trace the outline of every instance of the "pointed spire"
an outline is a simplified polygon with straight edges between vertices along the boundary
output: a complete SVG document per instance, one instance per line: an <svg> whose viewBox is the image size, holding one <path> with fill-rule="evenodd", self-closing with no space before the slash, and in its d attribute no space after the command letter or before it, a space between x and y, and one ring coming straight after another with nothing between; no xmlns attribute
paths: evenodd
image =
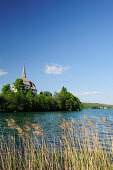
<svg viewBox="0 0 113 170"><path fill-rule="evenodd" d="M22 78L26 78L26 76L25 65L23 67Z"/></svg>

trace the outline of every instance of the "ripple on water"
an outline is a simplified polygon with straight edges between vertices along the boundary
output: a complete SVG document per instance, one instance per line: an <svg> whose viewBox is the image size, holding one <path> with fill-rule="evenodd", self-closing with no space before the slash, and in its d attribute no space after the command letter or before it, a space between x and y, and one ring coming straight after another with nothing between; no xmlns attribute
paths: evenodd
<svg viewBox="0 0 113 170"><path fill-rule="evenodd" d="M94 123L97 128L98 134L100 139L100 143L103 139L107 144L106 137L104 134L106 131L106 134L110 141L111 141L111 136L113 136L113 132L111 132L109 131L110 125L112 129L113 127L113 109L105 109L107 110L101 109L83 109L85 110L74 112L76 111L70 112L50 112L28 113L0 113L0 139L2 136L2 132L4 131L5 140L9 139L7 137L9 133L12 134L16 133L16 141L19 141L17 133L17 132L18 131L14 132L14 129L10 129L5 119L11 119L11 118L15 120L16 124L22 128L26 125L26 123L36 124L40 125L43 130L43 134L46 134L47 137L46 138L48 142L54 143L54 140L57 141L57 138L62 139L63 131L60 126L62 123L64 118L67 121L71 120L72 118L77 121L80 120L81 122L84 121L87 123L89 121L83 116L85 115L89 118L87 119L91 119L95 120ZM101 124L100 121L100 116L104 122L104 118L106 118L107 123ZM30 131L33 132L33 131L34 130ZM104 132L103 130L104 128Z"/></svg>

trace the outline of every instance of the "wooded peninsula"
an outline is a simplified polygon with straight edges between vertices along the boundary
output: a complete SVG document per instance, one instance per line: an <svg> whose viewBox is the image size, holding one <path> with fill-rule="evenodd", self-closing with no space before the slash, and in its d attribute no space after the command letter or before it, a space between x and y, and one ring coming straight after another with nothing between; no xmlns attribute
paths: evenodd
<svg viewBox="0 0 113 170"><path fill-rule="evenodd" d="M25 93L25 86L22 79L16 79L16 81L12 84L14 84L13 89L12 91L10 85L11 84L4 85L1 91L2 92L0 95L0 112L34 112L53 111L75 111L80 110L82 109L82 105L78 97L75 97L72 93L68 92L66 88L64 86L59 93L55 92L53 96L52 93L48 91L42 92L39 94L34 94L31 89L29 90ZM14 89L16 89L16 93L14 90Z"/></svg>

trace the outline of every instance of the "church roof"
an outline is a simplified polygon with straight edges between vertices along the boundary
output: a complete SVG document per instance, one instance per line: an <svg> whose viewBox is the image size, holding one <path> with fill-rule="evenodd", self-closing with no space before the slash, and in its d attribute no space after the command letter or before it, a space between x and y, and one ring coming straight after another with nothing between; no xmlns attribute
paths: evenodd
<svg viewBox="0 0 113 170"><path fill-rule="evenodd" d="M23 67L22 78L26 78L26 76L25 65Z"/></svg>
<svg viewBox="0 0 113 170"><path fill-rule="evenodd" d="M26 76L25 65L23 67L22 77L20 78L22 79L24 84L26 85L24 86L30 86L30 89L35 90L37 90L35 84L31 81L28 80Z"/></svg>

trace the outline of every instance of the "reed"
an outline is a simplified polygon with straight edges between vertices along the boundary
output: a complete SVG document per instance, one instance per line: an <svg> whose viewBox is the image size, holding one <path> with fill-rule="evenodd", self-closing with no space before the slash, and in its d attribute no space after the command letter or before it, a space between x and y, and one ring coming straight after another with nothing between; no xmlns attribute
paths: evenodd
<svg viewBox="0 0 113 170"><path fill-rule="evenodd" d="M55 141L54 144L46 142L44 135L43 130L39 125L35 124L31 124L30 122L26 122L23 128L20 128L13 119L6 119L9 127L15 131L18 131L19 139L19 143L15 142L15 132L12 136L10 133L6 142L5 138L3 133L2 135L0 147L0 169L7 170L37 170L37 169L42 170L46 170L44 169L51 170L113 170L113 135L112 137L113 132L112 127L107 121L107 119L102 120L100 117L100 122L102 123L103 139L102 141L100 137L96 126L96 122L90 119L84 114L85 121L78 120L77 122L73 119L67 122L64 118L60 126L63 131L62 139L58 139L59 145L57 145ZM105 130L105 125L109 126L109 134ZM42 139L40 144L39 137Z"/></svg>

